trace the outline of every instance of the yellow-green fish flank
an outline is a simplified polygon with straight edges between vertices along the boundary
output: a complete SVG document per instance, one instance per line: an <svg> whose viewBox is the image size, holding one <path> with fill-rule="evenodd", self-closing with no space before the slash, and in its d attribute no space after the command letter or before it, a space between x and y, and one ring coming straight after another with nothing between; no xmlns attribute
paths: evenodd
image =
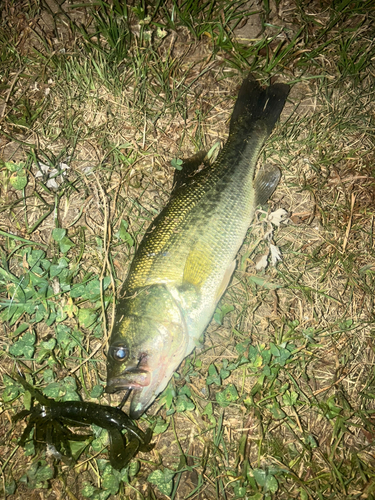
<svg viewBox="0 0 375 500"><path fill-rule="evenodd" d="M264 204L277 186L280 176L280 169L272 167L260 169L254 180L254 171L260 150L273 128L282 110L289 92L289 85L275 84L265 89L247 77L241 87L231 119L229 136L226 144L215 162L199 171L189 162L176 174L175 186L168 204L153 222L144 237L133 260L116 309L115 325L111 336L107 364L107 393L132 388L130 416L137 419L165 387L182 360L193 350L213 315L216 305L226 288L235 269L237 252L242 244L257 205Z"/></svg>

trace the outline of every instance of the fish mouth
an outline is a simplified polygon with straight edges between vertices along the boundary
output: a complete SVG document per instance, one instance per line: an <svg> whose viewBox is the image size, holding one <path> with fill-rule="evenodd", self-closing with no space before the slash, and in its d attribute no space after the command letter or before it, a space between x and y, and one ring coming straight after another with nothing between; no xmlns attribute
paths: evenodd
<svg viewBox="0 0 375 500"><path fill-rule="evenodd" d="M145 390L147 392L151 385L152 375L150 372L137 368L124 371L120 376L113 379L108 380L105 392L111 394L122 391L126 391L120 405L122 407L130 395L130 400L129 415L131 419L136 420L142 415L153 399L142 402L142 396ZM135 380L132 380L132 375L136 375Z"/></svg>
<svg viewBox="0 0 375 500"><path fill-rule="evenodd" d="M155 398L161 391L155 388L162 379L163 383L160 389L163 390L169 379L165 378L165 374L160 368L149 371L138 367L133 367L126 370L114 378L108 378L105 391L110 394L121 391L128 391L128 394L125 393L123 400L124 403L129 397L130 404L129 409L129 415L131 419L135 420L139 418L153 402Z"/></svg>
<svg viewBox="0 0 375 500"><path fill-rule="evenodd" d="M121 373L118 377L109 379L107 381L107 385L105 389L106 393L112 394L119 391L132 389L133 390L141 389L144 387L149 385L151 381L151 374L149 371L139 368L130 368Z"/></svg>

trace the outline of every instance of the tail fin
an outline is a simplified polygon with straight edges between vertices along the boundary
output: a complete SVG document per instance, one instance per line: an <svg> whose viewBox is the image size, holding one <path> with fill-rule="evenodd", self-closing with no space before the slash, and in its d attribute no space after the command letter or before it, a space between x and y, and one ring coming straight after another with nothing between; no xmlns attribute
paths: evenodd
<svg viewBox="0 0 375 500"><path fill-rule="evenodd" d="M243 82L239 92L230 123L230 134L234 133L238 127L245 127L249 124L253 124L260 120L265 123L269 135L281 113L290 90L289 85L280 83L274 84L266 88L262 88L258 83L248 76Z"/></svg>

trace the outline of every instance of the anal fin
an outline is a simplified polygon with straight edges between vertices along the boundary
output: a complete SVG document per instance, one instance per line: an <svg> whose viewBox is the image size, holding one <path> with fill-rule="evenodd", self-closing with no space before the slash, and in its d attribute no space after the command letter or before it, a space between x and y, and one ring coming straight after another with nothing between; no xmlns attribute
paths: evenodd
<svg viewBox="0 0 375 500"><path fill-rule="evenodd" d="M281 176L281 172L278 167L274 165L266 164L259 170L255 178L254 183L255 202L254 206L264 205L273 193L278 185Z"/></svg>

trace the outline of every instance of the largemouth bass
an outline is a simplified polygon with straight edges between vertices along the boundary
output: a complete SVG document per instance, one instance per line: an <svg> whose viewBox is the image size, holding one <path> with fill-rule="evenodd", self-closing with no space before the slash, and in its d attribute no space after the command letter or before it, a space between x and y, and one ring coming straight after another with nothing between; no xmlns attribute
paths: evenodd
<svg viewBox="0 0 375 500"><path fill-rule="evenodd" d="M178 173L169 203L155 219L147 231L135 255L120 295L116 310L114 328L111 336L107 360L107 393L131 388L130 418L138 418L163 390L184 358L191 353L211 319L220 298L227 287L236 266L236 256L243 242L257 206L264 204L271 195L279 182L280 172L277 167L262 168L254 178L254 171L261 148L272 130L283 108L289 92L289 85L276 84L264 89L248 76L241 86L231 119L228 141L215 162L199 171L188 165Z"/></svg>

